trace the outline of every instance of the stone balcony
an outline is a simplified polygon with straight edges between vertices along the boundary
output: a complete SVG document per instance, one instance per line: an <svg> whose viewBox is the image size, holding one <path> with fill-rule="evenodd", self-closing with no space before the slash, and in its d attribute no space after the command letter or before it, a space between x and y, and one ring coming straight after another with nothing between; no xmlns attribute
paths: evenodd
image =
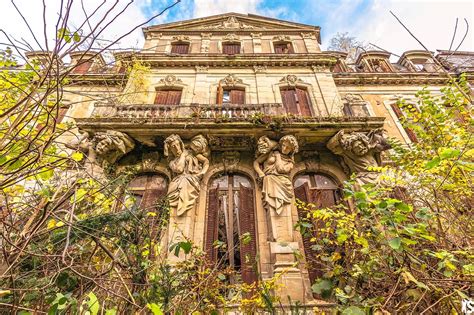
<svg viewBox="0 0 474 315"><path fill-rule="evenodd" d="M209 137L218 137L230 142L242 143L243 148L248 145L250 139L258 138L262 135L280 136L286 134L292 134L300 138L303 143L324 143L339 130L343 129L349 131L367 131L371 129L383 127L384 117L371 117L337 116L305 116L288 113L282 103L240 104L191 104L169 105L145 104L112 104L96 103L90 118L80 118L76 119L79 128L92 133L101 130L115 130L125 132L137 140L149 146L159 142L158 138L162 138L177 132L183 139L190 138L201 132Z"/></svg>

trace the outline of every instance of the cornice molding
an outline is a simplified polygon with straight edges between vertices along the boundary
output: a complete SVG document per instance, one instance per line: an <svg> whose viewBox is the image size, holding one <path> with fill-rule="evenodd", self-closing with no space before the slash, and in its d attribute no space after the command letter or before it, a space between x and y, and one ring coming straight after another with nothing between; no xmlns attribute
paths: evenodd
<svg viewBox="0 0 474 315"><path fill-rule="evenodd" d="M399 73L333 73L333 77L336 85L423 85L427 84L442 85L448 83L449 79L446 74L438 73L403 73L397 72Z"/></svg>

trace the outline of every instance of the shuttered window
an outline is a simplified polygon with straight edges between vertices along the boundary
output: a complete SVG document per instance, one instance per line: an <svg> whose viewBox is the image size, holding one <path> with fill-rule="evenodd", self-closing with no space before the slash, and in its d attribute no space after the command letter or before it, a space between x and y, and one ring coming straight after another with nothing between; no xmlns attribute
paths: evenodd
<svg viewBox="0 0 474 315"><path fill-rule="evenodd" d="M405 120L406 120L406 116L405 115L399 106L395 103L390 105L392 106L391 107L397 117L401 123ZM418 142L416 135L412 129L407 127L403 127L410 140L413 142Z"/></svg>
<svg viewBox="0 0 474 315"><path fill-rule="evenodd" d="M88 72L92 65L92 61L91 60L87 61L83 60L79 60L77 64L72 71L73 73L80 74L84 74Z"/></svg>
<svg viewBox="0 0 474 315"><path fill-rule="evenodd" d="M147 221L151 232L152 240L159 236L160 230L160 223L163 214L159 206L159 200L166 195L167 189L167 181L163 176L155 174L147 174L145 175L138 176L131 180L128 186L128 191L133 197L135 206L140 209L146 212L154 213L157 215L147 215Z"/></svg>
<svg viewBox="0 0 474 315"><path fill-rule="evenodd" d="M224 54L230 54L228 55L239 54L240 52L240 43L223 43L222 46L222 50Z"/></svg>
<svg viewBox="0 0 474 315"><path fill-rule="evenodd" d="M304 116L312 116L311 109L311 104L309 96L307 90L296 87L297 88L282 88L281 91L282 101L287 113Z"/></svg>
<svg viewBox="0 0 474 315"><path fill-rule="evenodd" d="M304 202L313 204L318 208L332 207L342 200L342 195L340 189L331 178L323 174L308 174L298 176L295 181L294 186L295 197ZM313 221L313 226L310 233L303 235L303 243L307 266L310 280L312 285L318 278L322 277L325 271L325 263L319 259L312 248L311 238L319 238L318 231L323 227L322 222ZM306 210L298 207L298 214L299 218L306 218L307 216Z"/></svg>
<svg viewBox="0 0 474 315"><path fill-rule="evenodd" d="M187 54L189 51L189 44L187 43L173 43L171 49L171 53L182 54Z"/></svg>
<svg viewBox="0 0 474 315"><path fill-rule="evenodd" d="M213 180L208 191L208 199L206 221L205 249L209 259L215 263L221 262L221 268L230 268L241 272L242 281L246 283L251 283L257 280L256 267L256 254L257 248L255 214L255 208L254 191L249 180L245 177L238 175L223 175ZM250 241L245 243L239 241L246 232L250 235ZM216 249L215 243L225 244ZM231 283L235 283L238 279L228 279Z"/></svg>
<svg viewBox="0 0 474 315"><path fill-rule="evenodd" d="M179 105L180 103L182 90L157 90L156 93L154 104L167 105Z"/></svg>
<svg viewBox="0 0 474 315"><path fill-rule="evenodd" d="M275 53L284 54L290 54L295 52L291 43L276 43L278 44L274 44L274 47Z"/></svg>

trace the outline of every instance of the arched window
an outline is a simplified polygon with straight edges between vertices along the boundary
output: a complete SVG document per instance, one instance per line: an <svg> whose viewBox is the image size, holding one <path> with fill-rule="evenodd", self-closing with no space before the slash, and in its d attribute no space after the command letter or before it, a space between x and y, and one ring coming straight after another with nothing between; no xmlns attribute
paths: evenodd
<svg viewBox="0 0 474 315"><path fill-rule="evenodd" d="M164 176L156 174L143 174L138 176L137 176L130 181L128 185L128 192L133 198L134 205L138 208L146 212L155 213L155 215L149 215L147 216L152 238L153 239L157 237L159 233L159 224L161 220L162 213L159 207L159 201L166 195L167 189L167 181Z"/></svg>
<svg viewBox="0 0 474 315"><path fill-rule="evenodd" d="M221 175L213 179L210 184L208 192L207 225L205 243L206 251L211 261L222 263L223 267L230 267L237 271L241 272L243 282L247 283L251 283L257 280L255 269L256 246L257 242L256 237L254 190L250 181L247 177L240 175L235 174L231 175ZM241 242L241 238L245 233L249 234L251 238L249 242ZM233 282L239 281L236 279L229 279Z"/></svg>
<svg viewBox="0 0 474 315"><path fill-rule="evenodd" d="M342 200L342 194L340 189L335 180L327 175L320 173L310 173L297 176L294 182L295 197L304 202L313 204L318 208L324 208L333 206ZM318 222L312 222L317 226L313 226L311 235L303 235L303 242L309 276L311 283L314 283L318 278L322 277L324 268L324 262L318 260L312 248L311 238L318 237L318 230L323 226L318 226ZM306 217L304 210L298 207L298 215L300 219Z"/></svg>

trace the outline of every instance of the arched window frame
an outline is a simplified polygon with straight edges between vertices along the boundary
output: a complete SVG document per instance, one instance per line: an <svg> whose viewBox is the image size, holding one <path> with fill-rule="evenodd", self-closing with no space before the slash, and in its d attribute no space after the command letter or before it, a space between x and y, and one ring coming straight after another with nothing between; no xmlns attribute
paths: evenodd
<svg viewBox="0 0 474 315"><path fill-rule="evenodd" d="M282 89L294 88L298 88L306 90L308 96L311 104L309 104L310 111L312 116L316 116L317 115L322 116L321 112L317 105L317 103L312 84L306 82L299 78L294 75L287 75L281 79L278 83L272 85L273 92L274 94L275 102L283 104L283 101L281 93ZM293 79L287 79L291 77Z"/></svg>
<svg viewBox="0 0 474 315"><path fill-rule="evenodd" d="M277 36L274 36L272 40L270 41L271 43L271 51L272 53L276 53L275 49L275 45L282 44L290 44L293 51L292 52L288 52L288 54L293 53L298 53L297 48L297 44L296 46L293 40L292 40L290 36L286 35L287 36L281 35Z"/></svg>

